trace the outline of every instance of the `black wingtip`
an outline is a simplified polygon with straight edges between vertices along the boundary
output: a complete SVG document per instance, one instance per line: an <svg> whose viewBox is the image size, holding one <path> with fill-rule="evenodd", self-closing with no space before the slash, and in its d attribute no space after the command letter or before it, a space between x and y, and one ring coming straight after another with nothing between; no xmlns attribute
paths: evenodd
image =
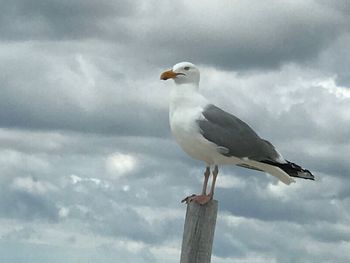
<svg viewBox="0 0 350 263"><path fill-rule="evenodd" d="M310 171L302 169L304 170L301 172L297 172L296 174L294 173L289 174L290 176L300 178L309 180L313 180L314 182L315 178L314 176Z"/></svg>
<svg viewBox="0 0 350 263"><path fill-rule="evenodd" d="M314 181L315 179L314 175L308 170L306 169L304 169L300 166L294 163L288 161L285 163L281 163L275 162L268 160L264 161L261 161L261 162L276 166L283 170L285 172L292 177L300 178Z"/></svg>

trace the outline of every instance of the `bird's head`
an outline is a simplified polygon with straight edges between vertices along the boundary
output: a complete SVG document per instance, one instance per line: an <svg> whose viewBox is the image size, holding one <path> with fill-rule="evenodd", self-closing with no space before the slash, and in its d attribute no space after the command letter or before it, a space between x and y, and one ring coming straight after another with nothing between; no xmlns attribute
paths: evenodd
<svg viewBox="0 0 350 263"><path fill-rule="evenodd" d="M172 66L174 67L170 70L166 71L161 74L160 79L163 80L174 79L175 83L178 84L194 84L198 85L199 83L200 77L200 73L197 67L193 64L189 62L182 62Z"/></svg>

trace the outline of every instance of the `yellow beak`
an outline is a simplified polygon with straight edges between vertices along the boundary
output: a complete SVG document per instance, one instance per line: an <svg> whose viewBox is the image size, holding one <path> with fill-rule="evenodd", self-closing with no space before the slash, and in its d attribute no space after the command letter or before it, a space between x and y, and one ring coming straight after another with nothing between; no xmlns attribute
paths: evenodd
<svg viewBox="0 0 350 263"><path fill-rule="evenodd" d="M166 80L172 78L172 79L176 77L177 75L178 74L172 71L173 70L170 70L163 72L160 77L161 80Z"/></svg>

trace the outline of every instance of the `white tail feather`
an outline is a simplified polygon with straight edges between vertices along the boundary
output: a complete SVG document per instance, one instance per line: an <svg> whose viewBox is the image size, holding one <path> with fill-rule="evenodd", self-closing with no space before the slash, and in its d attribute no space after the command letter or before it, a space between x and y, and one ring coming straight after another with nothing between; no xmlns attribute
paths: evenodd
<svg viewBox="0 0 350 263"><path fill-rule="evenodd" d="M275 166L274 166L256 161L247 159L245 159L244 162L244 164L265 172L270 174L276 177L281 181L286 184L289 185L292 183L295 183L295 180L291 177L285 172L281 169Z"/></svg>

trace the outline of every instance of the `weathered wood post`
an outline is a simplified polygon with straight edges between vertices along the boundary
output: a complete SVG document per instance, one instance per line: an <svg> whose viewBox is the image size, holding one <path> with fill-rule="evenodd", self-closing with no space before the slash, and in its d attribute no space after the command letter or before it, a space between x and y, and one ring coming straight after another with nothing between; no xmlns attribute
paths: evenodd
<svg viewBox="0 0 350 263"><path fill-rule="evenodd" d="M201 205L195 202L192 202L187 205L186 219L185 220L180 263L210 263L211 259L212 249L217 215L218 207L218 200L213 200L205 205Z"/></svg>

